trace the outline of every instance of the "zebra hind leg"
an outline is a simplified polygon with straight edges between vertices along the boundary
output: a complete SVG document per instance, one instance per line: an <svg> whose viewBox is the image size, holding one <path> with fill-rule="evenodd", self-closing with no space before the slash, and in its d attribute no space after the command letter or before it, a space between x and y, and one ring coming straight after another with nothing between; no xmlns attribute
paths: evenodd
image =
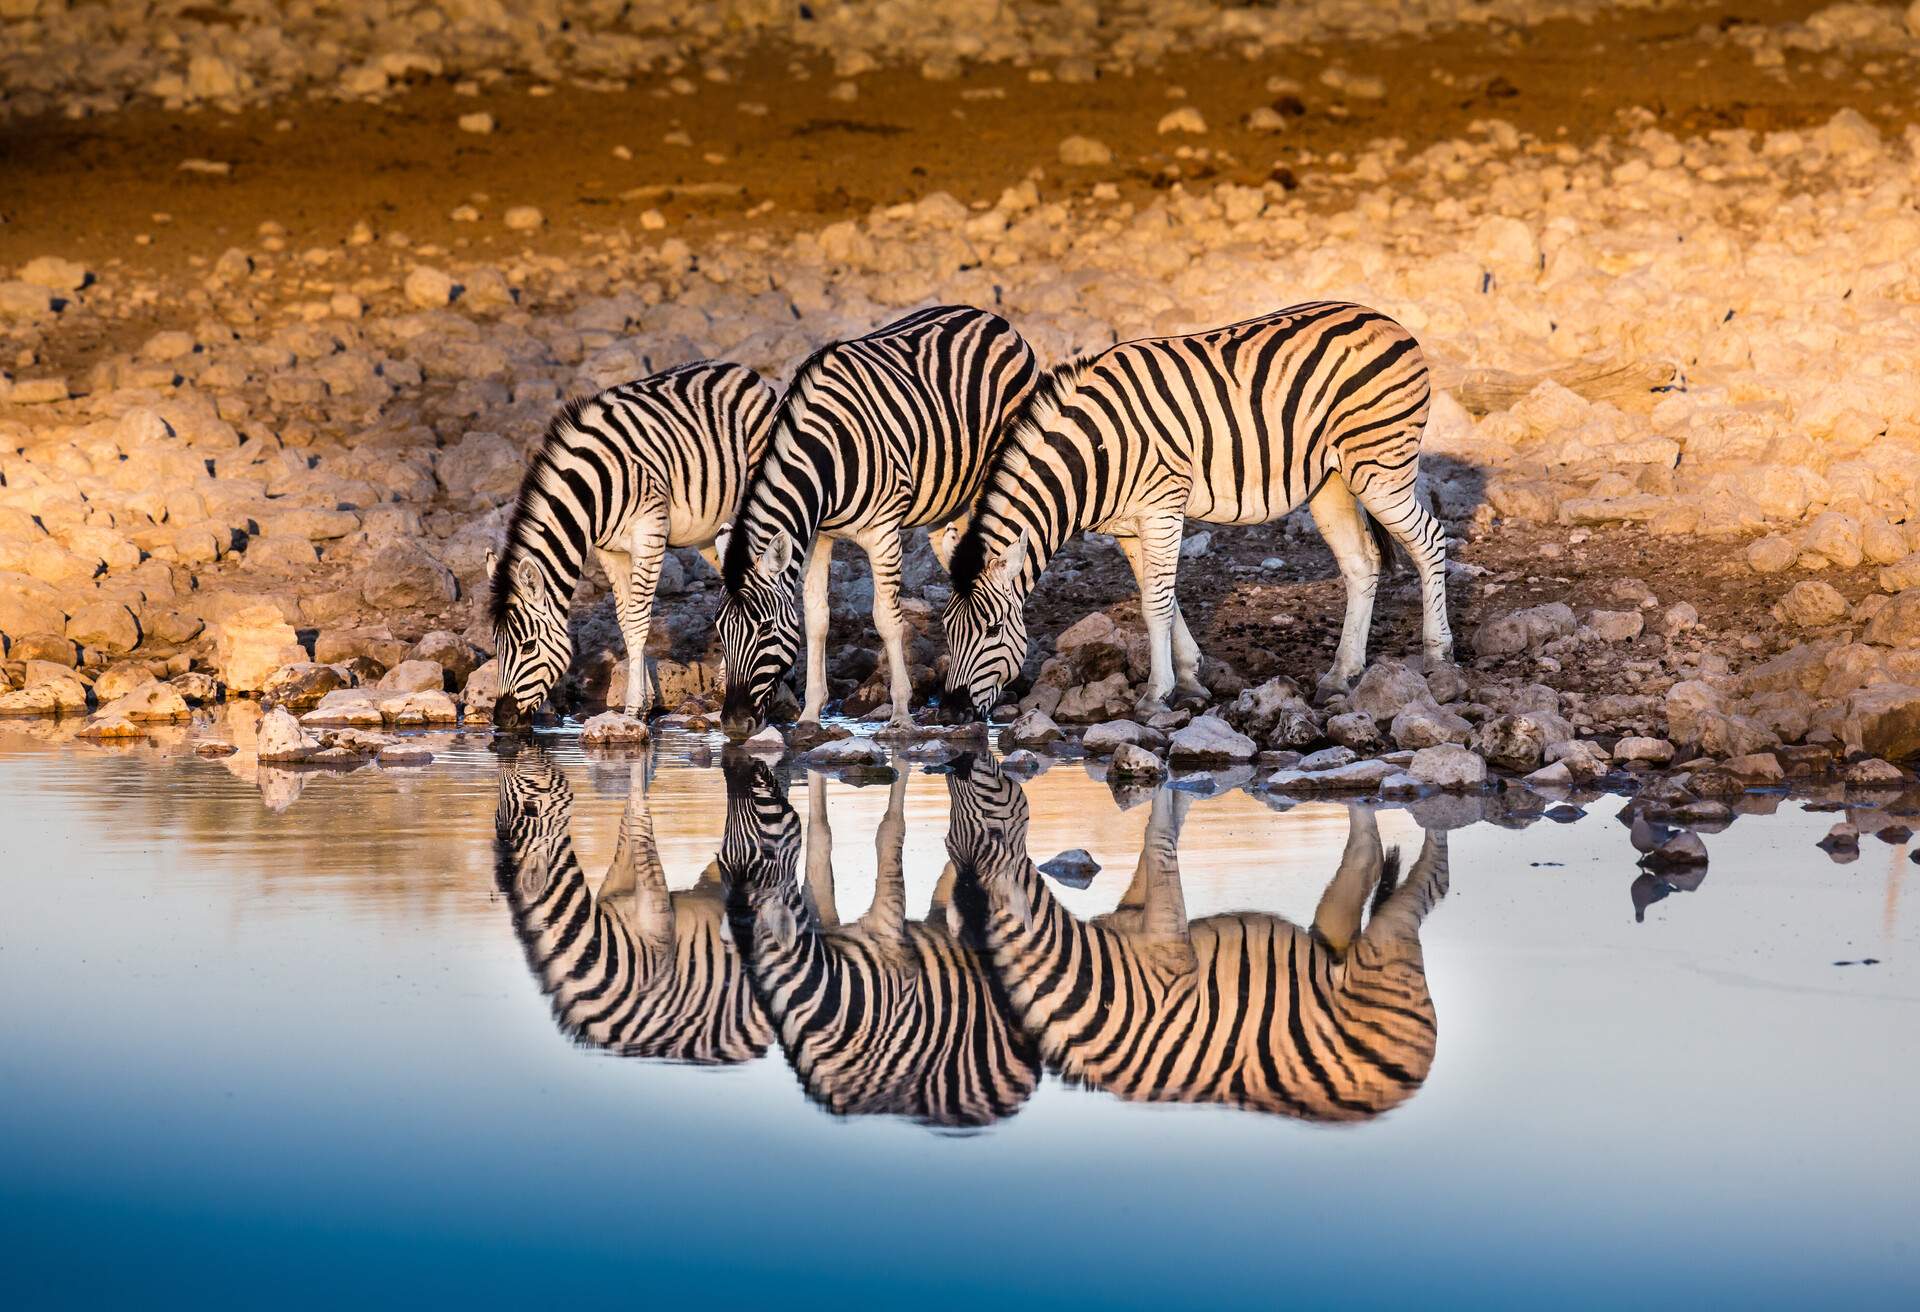
<svg viewBox="0 0 1920 1312"><path fill-rule="evenodd" d="M1329 477L1308 503L1309 511L1335 559L1346 586L1346 608L1342 631L1331 668L1318 681L1317 690L1322 698L1346 690L1365 667L1367 643L1376 593L1383 563L1360 504L1352 492L1337 474Z"/></svg>
<svg viewBox="0 0 1920 1312"><path fill-rule="evenodd" d="M1184 630L1175 590L1184 516L1178 512L1141 518L1135 535L1116 538L1133 569L1140 590L1142 615L1149 642L1150 672L1146 688L1136 705L1135 716L1143 720L1169 709L1166 697L1176 689L1175 664L1176 633ZM1188 632L1183 645L1191 651L1193 665L1197 667L1198 652Z"/></svg>
<svg viewBox="0 0 1920 1312"><path fill-rule="evenodd" d="M901 564L901 530L897 524L888 524L866 533L858 540L868 557L874 586L873 619L884 648L888 668L891 703L890 728L906 728L912 726L910 711L912 687L905 651L905 622L899 599Z"/></svg>
<svg viewBox="0 0 1920 1312"><path fill-rule="evenodd" d="M1354 494L1365 509L1408 554L1417 572L1421 586L1423 655L1429 669L1453 660L1453 638L1449 624L1446 590L1445 529L1420 500L1416 464L1400 469L1387 470L1384 466L1364 465L1354 472Z"/></svg>

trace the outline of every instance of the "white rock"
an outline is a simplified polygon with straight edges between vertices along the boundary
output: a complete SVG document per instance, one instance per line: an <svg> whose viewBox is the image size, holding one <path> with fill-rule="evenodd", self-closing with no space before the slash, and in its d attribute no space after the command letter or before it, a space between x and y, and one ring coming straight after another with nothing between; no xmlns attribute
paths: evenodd
<svg viewBox="0 0 1920 1312"><path fill-rule="evenodd" d="M457 283L442 270L428 266L420 266L412 270L405 279L403 290L409 302L421 308L432 309L445 307L457 293Z"/></svg>
<svg viewBox="0 0 1920 1312"><path fill-rule="evenodd" d="M1226 721L1211 715L1201 715L1172 735L1169 745L1171 759L1176 763L1210 763L1251 760L1258 750L1252 739L1234 730Z"/></svg>
<svg viewBox="0 0 1920 1312"><path fill-rule="evenodd" d="M1421 782L1443 788L1471 789L1480 787L1486 781L1487 769L1485 760L1465 747L1453 744L1443 744L1417 750L1408 766L1408 773Z"/></svg>
<svg viewBox="0 0 1920 1312"><path fill-rule="evenodd" d="M650 735L644 721L617 711L608 711L592 717L583 724L580 739L585 746L607 746L644 744Z"/></svg>
<svg viewBox="0 0 1920 1312"><path fill-rule="evenodd" d="M534 206L525 205L508 208L503 217L503 222L509 230L525 232L537 230L545 225L545 218L541 210Z"/></svg>
<svg viewBox="0 0 1920 1312"><path fill-rule="evenodd" d="M1098 166L1111 163L1113 157L1111 149L1102 142L1088 137L1075 135L1061 141L1058 151L1061 162L1066 165L1075 167Z"/></svg>
<svg viewBox="0 0 1920 1312"><path fill-rule="evenodd" d="M291 713L280 707L274 707L266 711L259 724L256 739L256 756L260 762L289 763L304 760L319 748L317 742L303 731L301 724Z"/></svg>
<svg viewBox="0 0 1920 1312"><path fill-rule="evenodd" d="M495 128L495 120L489 112L478 111L459 115L458 126L464 132L483 135L492 133Z"/></svg>
<svg viewBox="0 0 1920 1312"><path fill-rule="evenodd" d="M1189 104L1172 110L1162 116L1157 125L1157 132L1162 135L1178 132L1194 134L1205 134L1208 129L1204 117L1199 109Z"/></svg>
<svg viewBox="0 0 1920 1312"><path fill-rule="evenodd" d="M824 743L806 752L804 759L807 764L831 768L885 766L890 762L885 748L871 739L863 737L849 737Z"/></svg>

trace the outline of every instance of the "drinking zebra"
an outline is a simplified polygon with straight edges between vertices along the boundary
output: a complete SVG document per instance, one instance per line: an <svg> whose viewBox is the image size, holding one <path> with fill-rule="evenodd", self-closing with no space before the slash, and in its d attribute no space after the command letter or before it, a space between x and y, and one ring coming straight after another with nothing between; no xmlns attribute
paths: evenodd
<svg viewBox="0 0 1920 1312"><path fill-rule="evenodd" d="M558 1028L576 1041L617 1054L707 1064L740 1064L764 1055L773 1034L755 999L727 924L726 899L713 863L692 890L669 893L653 837L643 764L635 764L614 858L596 893L590 892L570 838L572 791L561 773L539 749L526 747L502 775L496 817L497 883L506 898L531 971L551 1000Z"/></svg>
<svg viewBox="0 0 1920 1312"><path fill-rule="evenodd" d="M703 361L682 366L569 403L554 420L523 481L499 559L488 561L502 692L493 712L496 727L514 728L537 708L567 668L571 654L568 612L591 551L598 555L611 583L628 661L622 706L631 715L651 707L653 698L644 655L661 564L667 547L698 546L717 570L720 560L711 545L733 518L752 470L763 455L775 394L755 372L741 365Z"/></svg>
<svg viewBox="0 0 1920 1312"><path fill-rule="evenodd" d="M1407 550L1421 578L1425 656L1433 663L1451 659L1442 529L1416 498L1419 451L1429 400L1428 374L1416 341L1393 320L1356 304L1303 304L1207 333L1127 342L1047 373L1008 428L969 526L952 553L953 596L943 612L951 662L946 683L948 710L984 714L1016 676L1027 651L1023 604L1051 557L1077 531L1098 530L1116 535L1140 587L1150 646L1150 673L1140 712L1163 710L1168 693L1205 697L1197 682L1198 651L1174 595L1185 519L1233 525L1267 523L1305 502L1333 552L1347 588L1347 609L1337 652L1322 689L1342 687L1361 671L1382 557L1379 529Z"/></svg>
<svg viewBox="0 0 1920 1312"><path fill-rule="evenodd" d="M1037 1040L1045 1063L1068 1079L1132 1100L1209 1102L1315 1120L1369 1119L1407 1099L1425 1082L1435 1051L1435 1019L1418 934L1421 921L1448 888L1446 835L1431 831L1405 883L1396 887L1397 858L1383 854L1371 811L1353 805L1346 850L1308 931L1272 914L1236 913L1187 922L1178 866L1178 834L1192 795L1163 787L1156 796L1134 882L1115 913L1082 923L1058 903L1026 851L1026 804L1018 785L984 765L965 763L948 777L951 802L948 848L962 884L978 887L987 901L985 943L1021 1026ZM1363 909L1372 893L1374 910L1362 929Z"/></svg>
<svg viewBox="0 0 1920 1312"><path fill-rule="evenodd" d="M853 924L837 924L823 778L812 777L806 888L796 879L800 823L764 764L728 764L729 836L722 855L737 912L735 927L755 991L807 1096L836 1115L898 1115L937 1127L981 1127L1017 1113L1036 1087L1040 1067L1032 1044L1011 1019L995 977L954 926L961 910L947 901L945 880L924 923L907 921L902 860L906 775L897 775L875 842L878 865L873 902Z"/></svg>
<svg viewBox="0 0 1920 1312"><path fill-rule="evenodd" d="M887 657L893 724L905 723L911 695L899 594L903 530L947 523L973 503L1004 418L1026 397L1036 372L1032 350L1006 320L981 309L947 306L918 311L869 335L827 347L802 363L773 420L769 452L748 490L724 557L724 602L717 621L726 667L725 729L734 738L746 737L764 722L775 685L797 658L801 634L799 598L803 571L807 668L802 721L818 720L826 695L827 590L833 540L850 539L866 553L874 581L873 618ZM935 545L944 562L945 537Z"/></svg>

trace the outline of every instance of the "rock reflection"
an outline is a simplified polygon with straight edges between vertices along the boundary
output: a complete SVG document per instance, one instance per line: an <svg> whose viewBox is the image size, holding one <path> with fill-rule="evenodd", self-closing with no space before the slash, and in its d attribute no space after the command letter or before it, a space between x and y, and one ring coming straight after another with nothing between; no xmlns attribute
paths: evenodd
<svg viewBox="0 0 1920 1312"><path fill-rule="evenodd" d="M629 765L630 790L613 859L596 892L590 890L574 850L570 827L574 794L564 775L540 749L527 747L502 774L496 819L497 883L507 899L529 966L551 1001L560 1030L584 1044L622 1055L707 1064L750 1062L766 1052L773 1033L750 988L728 925L718 863L710 863L693 890L670 893L656 849L642 757Z"/></svg>
<svg viewBox="0 0 1920 1312"><path fill-rule="evenodd" d="M942 1128L982 1127L1016 1113L1032 1093L1040 1075L1033 1043L1012 1019L994 975L962 939L966 916L950 874L943 876L925 921L907 921L902 856L907 775L896 773L876 839L877 875L872 903L858 921L840 923L834 901L825 777L811 775L805 889L799 879L800 823L771 771L761 762L729 762L727 835L720 860L733 892L740 943L757 996L778 1032L783 1050L809 1098L840 1115L892 1114Z"/></svg>
<svg viewBox="0 0 1920 1312"><path fill-rule="evenodd" d="M1155 795L1145 843L1130 887L1113 914L1081 922L1057 901L1028 854L1026 802L1020 785L987 765L966 761L951 774L948 848L961 888L977 888L985 901L984 932L988 954L1023 1027L1037 1040L1047 1066L1071 1080L1129 1099L1216 1103L1316 1120L1363 1120L1400 1104L1424 1083L1435 1052L1435 1020L1418 934L1423 918L1448 889L1446 833L1427 831L1420 856L1401 882L1396 854L1384 853L1371 810L1352 805L1346 849L1308 930L1271 914L1243 912L1187 921L1178 860L1179 833L1193 796L1164 787Z"/></svg>

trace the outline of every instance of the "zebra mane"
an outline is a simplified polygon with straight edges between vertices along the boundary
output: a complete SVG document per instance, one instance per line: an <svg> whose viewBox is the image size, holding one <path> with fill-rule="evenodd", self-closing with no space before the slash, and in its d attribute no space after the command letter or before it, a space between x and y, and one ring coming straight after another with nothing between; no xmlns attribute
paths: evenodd
<svg viewBox="0 0 1920 1312"><path fill-rule="evenodd" d="M526 553L528 538L548 500L547 480L554 468L553 455L564 443L564 433L578 426L583 409L596 398L585 396L570 398L551 421L522 481L509 519L504 542L490 584L489 617L496 630L505 624L510 606L513 571Z"/></svg>
<svg viewBox="0 0 1920 1312"><path fill-rule="evenodd" d="M1030 392L1004 422L1003 432L989 459L976 505L983 509L989 493L995 490L1012 456L1026 436L1038 432L1044 420L1056 412L1063 398L1071 392L1098 352L1073 358L1040 372ZM969 591L986 568L987 541L981 529L985 515L976 512L955 548L948 569L955 594Z"/></svg>
<svg viewBox="0 0 1920 1312"><path fill-rule="evenodd" d="M818 369L822 360L839 342L828 342L809 354L795 370L792 378L767 421L766 453L748 478L722 563L722 582L728 592L737 592L744 582L754 553L751 533L747 531L747 521L775 459L778 436L788 419L800 393L802 384ZM801 544L795 544L797 557Z"/></svg>

